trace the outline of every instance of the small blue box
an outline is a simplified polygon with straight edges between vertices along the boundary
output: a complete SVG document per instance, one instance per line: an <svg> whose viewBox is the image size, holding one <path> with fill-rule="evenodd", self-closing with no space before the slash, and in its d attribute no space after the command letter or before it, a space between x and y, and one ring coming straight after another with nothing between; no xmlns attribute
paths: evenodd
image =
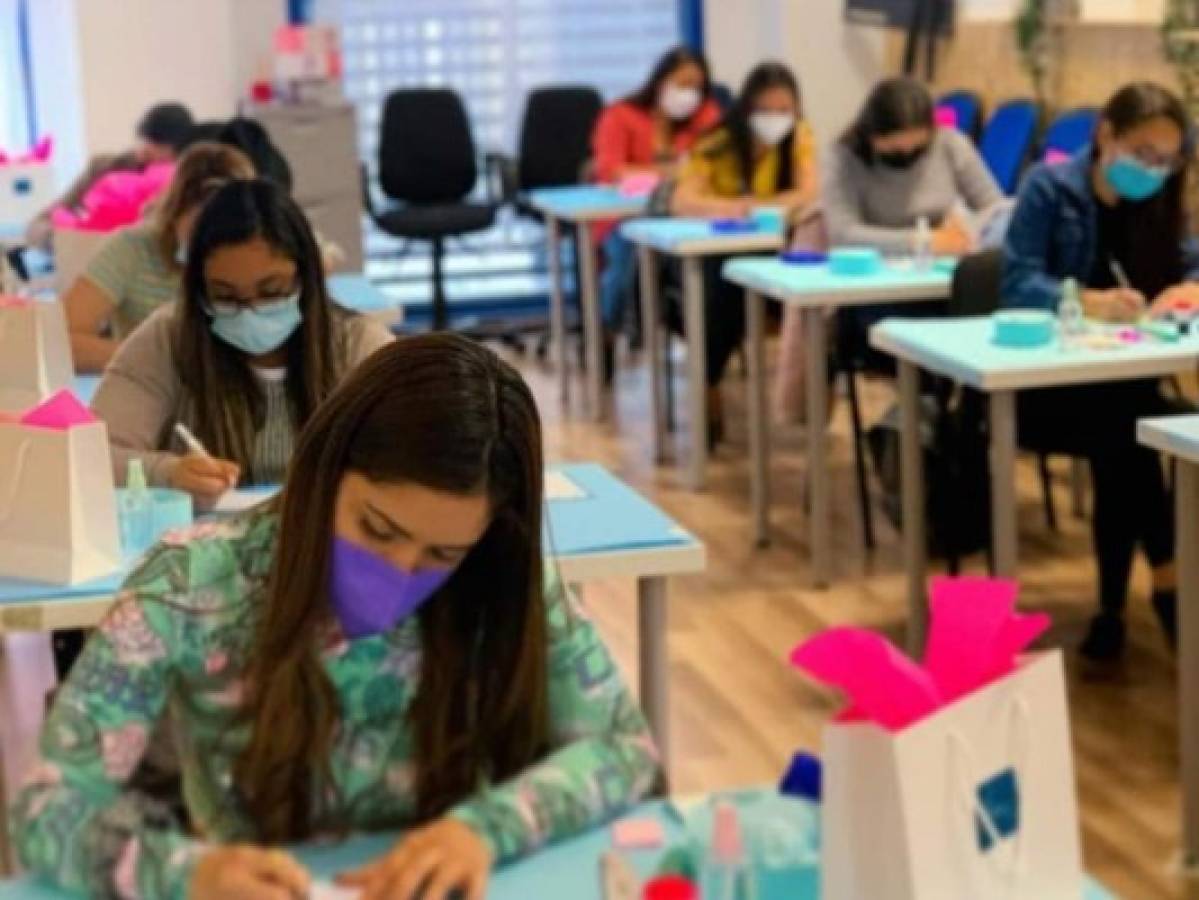
<svg viewBox="0 0 1199 900"><path fill-rule="evenodd" d="M1003 310L993 314L993 341L996 346L1012 348L1035 348L1050 344L1054 339L1056 328L1056 318L1049 312L1038 310Z"/></svg>

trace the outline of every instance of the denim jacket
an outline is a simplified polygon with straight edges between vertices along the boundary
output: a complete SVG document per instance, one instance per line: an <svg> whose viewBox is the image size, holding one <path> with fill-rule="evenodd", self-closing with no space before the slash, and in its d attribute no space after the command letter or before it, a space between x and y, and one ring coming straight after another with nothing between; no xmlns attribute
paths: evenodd
<svg viewBox="0 0 1199 900"><path fill-rule="evenodd" d="M1002 295L1004 306L1056 310L1062 280L1071 276L1084 283L1094 267L1098 226L1097 202L1091 186L1091 151L1088 146L1069 162L1055 165L1038 164L1028 175L1021 189L1004 244ZM1182 245L1184 279L1199 281L1199 247L1189 238Z"/></svg>

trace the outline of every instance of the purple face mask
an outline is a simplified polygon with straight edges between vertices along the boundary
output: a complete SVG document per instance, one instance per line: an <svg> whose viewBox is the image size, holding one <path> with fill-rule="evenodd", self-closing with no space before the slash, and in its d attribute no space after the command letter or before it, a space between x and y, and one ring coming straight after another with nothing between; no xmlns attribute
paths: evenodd
<svg viewBox="0 0 1199 900"><path fill-rule="evenodd" d="M377 635L391 629L418 610L452 575L453 569L406 571L349 541L335 536L332 549L330 589L331 601L346 637L351 640Z"/></svg>

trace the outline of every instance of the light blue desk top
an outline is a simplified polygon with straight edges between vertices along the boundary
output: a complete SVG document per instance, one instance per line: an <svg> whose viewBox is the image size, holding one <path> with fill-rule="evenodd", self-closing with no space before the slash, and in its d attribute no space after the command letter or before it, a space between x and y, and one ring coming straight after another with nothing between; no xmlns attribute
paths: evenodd
<svg viewBox="0 0 1199 900"><path fill-rule="evenodd" d="M1188 336L1176 343L1159 343L1148 339L1110 349L1063 349L1056 341L1043 347L1014 349L996 346L992 341L993 325L990 316L932 320L888 319L873 327L870 336L872 346L936 374L946 376L986 392L1157 377L1187 369L1199 358L1199 336Z"/></svg>
<svg viewBox="0 0 1199 900"><path fill-rule="evenodd" d="M573 557L629 551L690 546L699 546L699 542L651 503L599 465L583 463L555 467L587 493L584 498L549 501L544 541L546 554L560 561ZM0 577L0 608L38 601L65 600L112 596L126 576L126 569L107 577L72 586L51 585Z"/></svg>
<svg viewBox="0 0 1199 900"><path fill-rule="evenodd" d="M602 853L612 848L609 828L604 827L567 841L499 871L493 877L488 893L489 900L529 900L533 898L551 898L565 900L604 900L599 882L599 860ZM391 846L396 835L375 835L354 838L342 844L301 851L298 855L315 877L325 879L374 858ZM30 881L0 882L0 900L61 900L69 896L63 892L39 886ZM664 824L668 842L679 839L683 828L675 815L661 802L646 805L633 812L632 816L657 818ZM661 855L661 849L624 854L644 876L652 873ZM1093 882L1088 882L1083 900L1115 900L1114 896ZM797 893L793 900L819 900L818 889L810 894Z"/></svg>
<svg viewBox="0 0 1199 900"><path fill-rule="evenodd" d="M1193 464L1199 464L1199 415L1181 415L1143 419L1138 422L1138 438L1141 443Z"/></svg>
<svg viewBox="0 0 1199 900"><path fill-rule="evenodd" d="M797 306L843 305L942 299L948 297L952 279L953 261L939 262L926 269L918 269L909 261L889 261L877 272L869 275L849 276L834 274L827 264L810 265L789 263L777 258L741 258L728 261L721 270L725 279L754 291L766 297Z"/></svg>
<svg viewBox="0 0 1199 900"><path fill-rule="evenodd" d="M643 213L649 197L622 194L616 187L605 185L579 185L536 189L525 195L529 205L545 214L564 221L589 221L625 218Z"/></svg>
<svg viewBox="0 0 1199 900"><path fill-rule="evenodd" d="M334 273L327 278L327 285L331 298L340 305L355 312L363 314L379 313L400 308L401 304L377 287L362 273Z"/></svg>
<svg viewBox="0 0 1199 900"><path fill-rule="evenodd" d="M783 245L782 231L767 230L760 228L750 231L726 233L714 230L712 220L697 218L643 218L624 223L621 227L621 234L632 243L646 245L662 253L681 256L698 256L779 251Z"/></svg>
<svg viewBox="0 0 1199 900"><path fill-rule="evenodd" d="M90 405L98 388L101 379L101 375L78 375L74 377L73 390L77 397L86 405Z"/></svg>

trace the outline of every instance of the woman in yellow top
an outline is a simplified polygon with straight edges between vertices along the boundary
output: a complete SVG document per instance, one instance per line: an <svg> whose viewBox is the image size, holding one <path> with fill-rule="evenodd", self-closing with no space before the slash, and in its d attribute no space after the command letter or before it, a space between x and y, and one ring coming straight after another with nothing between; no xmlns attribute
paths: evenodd
<svg viewBox="0 0 1199 900"><path fill-rule="evenodd" d="M749 216L755 206L780 207L789 223L799 220L817 198L819 189L815 143L810 127L803 119L800 87L793 73L782 63L769 62L758 65L748 76L737 99L718 127L698 145L684 166L671 204L674 215L740 219ZM720 272L724 258L706 258L704 268L709 430L709 443L720 441L724 430L719 385L730 356L744 338L744 305L738 288L722 279Z"/></svg>

